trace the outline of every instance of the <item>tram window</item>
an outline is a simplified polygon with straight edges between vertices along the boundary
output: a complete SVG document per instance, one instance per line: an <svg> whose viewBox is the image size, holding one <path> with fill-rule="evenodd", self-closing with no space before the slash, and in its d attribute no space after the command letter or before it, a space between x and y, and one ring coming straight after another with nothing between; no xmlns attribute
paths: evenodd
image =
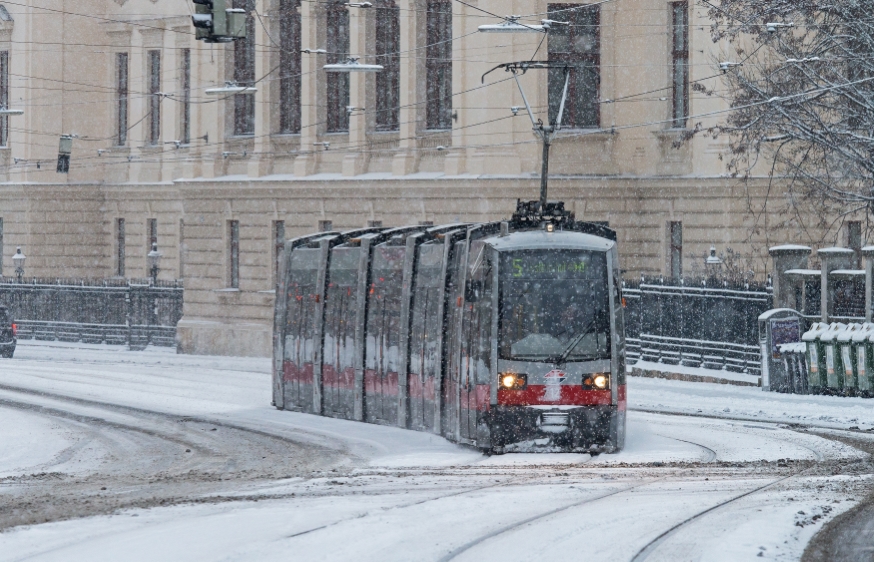
<svg viewBox="0 0 874 562"><path fill-rule="evenodd" d="M477 333L478 337L475 360L475 379L478 384L487 384L490 380L490 369L492 314L492 269L490 260L486 259L482 268L482 290L481 297L475 306L477 317Z"/></svg>
<svg viewBox="0 0 874 562"><path fill-rule="evenodd" d="M611 349L609 299L605 253L569 250L547 252L531 250L503 253L500 264L500 323L499 354L502 359L545 361L563 357L570 361L579 361L609 358Z"/></svg>

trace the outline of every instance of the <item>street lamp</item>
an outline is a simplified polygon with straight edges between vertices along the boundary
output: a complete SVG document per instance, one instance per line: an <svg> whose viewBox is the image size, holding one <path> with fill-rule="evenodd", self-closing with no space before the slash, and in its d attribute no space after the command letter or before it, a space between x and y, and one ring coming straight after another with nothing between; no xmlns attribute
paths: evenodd
<svg viewBox="0 0 874 562"><path fill-rule="evenodd" d="M147 260L151 278L153 282L156 282L159 270L159 266L162 255L157 248L157 243L153 241L151 251L147 255Z"/></svg>
<svg viewBox="0 0 874 562"><path fill-rule="evenodd" d="M543 24L549 20L543 20L540 25L534 24L523 24L518 21L521 16L515 15L505 16L505 21L499 24L488 24L479 26L477 31L488 33L545 33L549 29L548 25Z"/></svg>
<svg viewBox="0 0 874 562"><path fill-rule="evenodd" d="M15 272L19 283L21 283L24 272L24 267L26 256L22 252L20 247L18 247L16 253L12 256L13 263L15 267Z"/></svg>
<svg viewBox="0 0 874 562"><path fill-rule="evenodd" d="M224 86L206 89L204 93L211 96L251 95L253 95L259 90L253 86L241 86L234 82L226 82Z"/></svg>
<svg viewBox="0 0 874 562"><path fill-rule="evenodd" d="M716 278L720 272L723 262L723 260L716 255L716 250L715 246L711 246L709 256L705 260L705 269L709 278Z"/></svg>
<svg viewBox="0 0 874 562"><path fill-rule="evenodd" d="M357 57L348 57L345 61L332 64L327 64L323 66L323 69L328 72L340 73L363 72L380 72L385 68L381 65L371 64L360 64Z"/></svg>

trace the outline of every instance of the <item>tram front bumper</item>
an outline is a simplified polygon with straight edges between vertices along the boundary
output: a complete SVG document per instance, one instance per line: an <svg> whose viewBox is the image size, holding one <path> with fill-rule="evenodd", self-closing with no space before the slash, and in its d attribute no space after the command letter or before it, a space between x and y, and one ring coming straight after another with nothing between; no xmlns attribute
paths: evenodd
<svg viewBox="0 0 874 562"><path fill-rule="evenodd" d="M493 406L488 413L488 425L493 446L500 447L514 443L542 439L561 444L564 448L579 449L596 448L608 444L611 438L611 428L615 426L620 413L616 405L567 406L500 406Z"/></svg>

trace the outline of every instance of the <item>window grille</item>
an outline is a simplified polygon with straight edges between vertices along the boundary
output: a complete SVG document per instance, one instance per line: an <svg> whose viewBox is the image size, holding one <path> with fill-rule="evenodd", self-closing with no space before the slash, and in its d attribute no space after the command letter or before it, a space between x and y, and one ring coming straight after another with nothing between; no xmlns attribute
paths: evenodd
<svg viewBox="0 0 874 562"><path fill-rule="evenodd" d="M274 277L274 284L278 284L281 274L279 267L280 265L280 260L284 250L285 244L285 222L280 220L281 221L273 221L273 243L274 265L273 269Z"/></svg>
<svg viewBox="0 0 874 562"><path fill-rule="evenodd" d="M116 221L116 275L123 278L125 275L125 259L126 255L125 242L125 218L118 218Z"/></svg>
<svg viewBox="0 0 874 562"><path fill-rule="evenodd" d="M157 244L158 240L158 232L157 219L151 218L147 220L147 251L151 250L153 244Z"/></svg>
<svg viewBox="0 0 874 562"><path fill-rule="evenodd" d="M229 288L239 288L240 284L239 267L240 244L239 233L239 220L231 220L229 223L229 261Z"/></svg>
<svg viewBox="0 0 874 562"><path fill-rule="evenodd" d="M680 279L682 275L683 234L681 222L670 222L669 225L669 258L670 276L674 279Z"/></svg>

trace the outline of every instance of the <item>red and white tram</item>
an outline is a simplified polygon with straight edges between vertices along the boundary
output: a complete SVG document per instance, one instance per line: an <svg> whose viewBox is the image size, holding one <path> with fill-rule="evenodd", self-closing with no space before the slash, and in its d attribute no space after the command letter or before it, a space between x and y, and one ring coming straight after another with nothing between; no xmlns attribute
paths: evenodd
<svg viewBox="0 0 874 562"><path fill-rule="evenodd" d="M274 325L274 403L277 408L432 432L491 453L541 445L576 451L617 451L624 445L626 401L624 324L616 236L607 226L575 221L560 203L550 203L545 212L535 203L520 203L511 221L480 224L383 228L313 234L287 242L283 256Z"/></svg>

